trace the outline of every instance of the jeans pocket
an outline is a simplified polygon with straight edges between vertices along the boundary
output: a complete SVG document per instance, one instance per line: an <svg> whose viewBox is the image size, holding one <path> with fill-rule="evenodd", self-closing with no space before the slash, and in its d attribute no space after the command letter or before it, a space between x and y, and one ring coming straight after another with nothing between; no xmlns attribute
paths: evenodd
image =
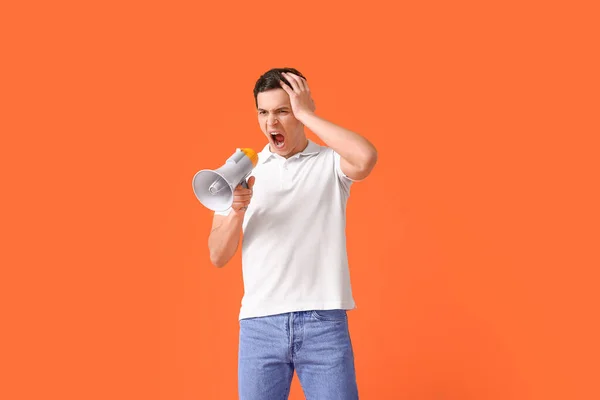
<svg viewBox="0 0 600 400"><path fill-rule="evenodd" d="M337 321L342 322L346 321L347 317L346 310L342 309L331 309L329 310L312 310L312 316L316 319L322 321Z"/></svg>

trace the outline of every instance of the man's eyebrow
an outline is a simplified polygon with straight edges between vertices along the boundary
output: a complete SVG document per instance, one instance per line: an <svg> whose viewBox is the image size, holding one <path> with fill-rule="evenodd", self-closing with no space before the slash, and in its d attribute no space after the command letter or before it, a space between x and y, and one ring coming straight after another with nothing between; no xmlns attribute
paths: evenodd
<svg viewBox="0 0 600 400"><path fill-rule="evenodd" d="M287 108L289 109L290 107L286 105L282 105L284 106L280 106L274 109L277 110ZM266 110L262 108L258 108L258 111L266 111Z"/></svg>

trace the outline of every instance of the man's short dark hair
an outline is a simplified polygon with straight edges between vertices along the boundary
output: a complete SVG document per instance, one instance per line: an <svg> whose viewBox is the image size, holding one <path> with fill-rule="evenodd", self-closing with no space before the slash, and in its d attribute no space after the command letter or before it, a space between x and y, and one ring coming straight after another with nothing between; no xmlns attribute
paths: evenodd
<svg viewBox="0 0 600 400"><path fill-rule="evenodd" d="M288 86L292 87L287 80L281 74L281 72L289 72L299 76L306 79L299 71L293 68L289 68L274 68L264 73L257 81L254 88L254 95L256 107L258 107L257 97L259 93L273 89L281 88L279 81L280 79L284 81Z"/></svg>

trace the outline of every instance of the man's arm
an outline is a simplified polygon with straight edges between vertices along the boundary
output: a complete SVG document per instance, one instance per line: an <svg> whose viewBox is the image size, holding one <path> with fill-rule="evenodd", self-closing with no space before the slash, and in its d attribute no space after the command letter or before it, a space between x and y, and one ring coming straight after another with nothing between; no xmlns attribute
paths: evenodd
<svg viewBox="0 0 600 400"><path fill-rule="evenodd" d="M306 112L301 114L298 118L301 122L319 137L328 146L341 156L340 166L343 173L351 179L357 181L365 179L371 172L377 161L377 151L371 142L362 136L356 133L337 125L318 116L312 112Z"/></svg>
<svg viewBox="0 0 600 400"><path fill-rule="evenodd" d="M225 216L215 214L213 218L213 222L210 234L208 240L208 244L211 263L215 266L220 268L226 265L234 255L237 250L242 230L243 215L236 214L232 211L229 215Z"/></svg>
<svg viewBox="0 0 600 400"><path fill-rule="evenodd" d="M243 226L245 211L249 205L252 197L253 188L255 181L255 177L251 176L248 180L248 188L246 189L239 185L234 191L233 201L229 215L214 214L213 221L210 234L208 240L208 244L211 263L217 267L223 267L231 260L238 248Z"/></svg>
<svg viewBox="0 0 600 400"><path fill-rule="evenodd" d="M364 179L370 174L377 161L377 152L372 143L362 136L356 133L337 125L314 114L315 106L306 80L292 73L282 73L292 87L287 85L284 81L280 81L281 86L288 93L294 116L319 137L329 147L341 156L340 165L342 172L351 179L356 181Z"/></svg>

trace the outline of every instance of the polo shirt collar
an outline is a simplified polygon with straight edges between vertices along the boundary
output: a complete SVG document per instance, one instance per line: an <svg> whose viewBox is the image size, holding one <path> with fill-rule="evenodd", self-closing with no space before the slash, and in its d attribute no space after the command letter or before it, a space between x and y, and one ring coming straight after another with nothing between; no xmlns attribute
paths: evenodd
<svg viewBox="0 0 600 400"><path fill-rule="evenodd" d="M321 146L307 138L308 144L305 149L294 156L305 156L319 154ZM269 161L272 158L276 157L278 154L271 152L269 143L268 142L259 155L259 162L262 163Z"/></svg>

